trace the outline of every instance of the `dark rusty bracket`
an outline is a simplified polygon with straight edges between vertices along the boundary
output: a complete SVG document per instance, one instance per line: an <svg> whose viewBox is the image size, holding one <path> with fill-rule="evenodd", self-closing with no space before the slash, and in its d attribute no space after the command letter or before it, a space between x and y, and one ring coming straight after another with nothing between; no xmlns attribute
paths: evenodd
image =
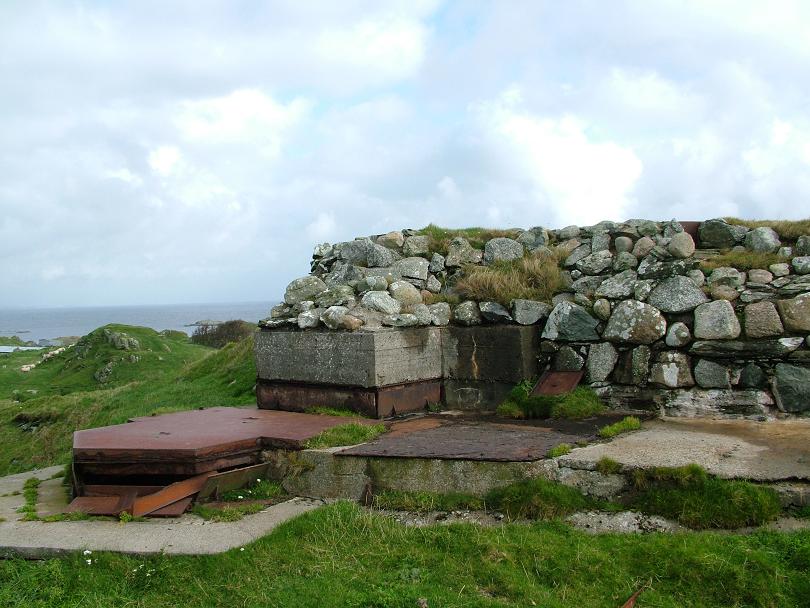
<svg viewBox="0 0 810 608"><path fill-rule="evenodd" d="M581 371L562 371L554 372L548 371L543 374L531 393L533 395L546 395L551 396L564 394L573 390L577 387L585 372Z"/></svg>

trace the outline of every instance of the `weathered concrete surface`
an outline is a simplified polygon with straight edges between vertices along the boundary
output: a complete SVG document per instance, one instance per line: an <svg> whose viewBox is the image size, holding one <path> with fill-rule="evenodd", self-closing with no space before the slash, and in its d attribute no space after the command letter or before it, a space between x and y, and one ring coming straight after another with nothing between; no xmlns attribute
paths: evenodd
<svg viewBox="0 0 810 608"><path fill-rule="evenodd" d="M539 350L539 334L536 327L528 326L501 326L479 326L467 328L452 326L442 329L443 377L461 380L465 380L508 383L513 385L527 378L536 377L539 373L537 357Z"/></svg>
<svg viewBox="0 0 810 608"><path fill-rule="evenodd" d="M743 420L703 420L666 419L648 422L640 431L616 438L611 443L599 444L573 450L570 454L556 459L561 467L592 470L601 458L608 457L629 468L646 468L658 466L681 466L693 463L701 465L710 473L723 478L737 478L761 481L810 480L810 420L788 420L763 423Z"/></svg>
<svg viewBox="0 0 810 608"><path fill-rule="evenodd" d="M16 511L25 501L21 495L0 497L0 516L7 520L0 523L0 557L43 558L88 549L92 551L111 551L134 554L212 554L243 546L267 534L280 524L321 505L321 501L297 498L272 506L262 512L247 516L238 522L207 522L196 516L187 514L179 518L160 519L122 524L117 522L92 520L69 522L23 522L18 520L20 516ZM44 480L61 471L63 467L50 467L17 475L0 478L0 493L21 492L26 479L36 476Z"/></svg>

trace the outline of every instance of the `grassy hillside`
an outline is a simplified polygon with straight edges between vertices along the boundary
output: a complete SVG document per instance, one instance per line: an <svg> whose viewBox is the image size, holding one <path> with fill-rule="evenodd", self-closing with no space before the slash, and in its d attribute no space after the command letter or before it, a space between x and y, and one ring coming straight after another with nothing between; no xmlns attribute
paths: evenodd
<svg viewBox="0 0 810 608"><path fill-rule="evenodd" d="M254 402L255 367L252 355L253 342L252 337L218 350L192 344L182 332L156 332L148 328L108 325L85 336L77 344L26 373L19 370L21 366L39 361L42 352L13 353L0 358L0 475L67 462L74 430L124 422L131 417L215 405L246 405Z"/></svg>

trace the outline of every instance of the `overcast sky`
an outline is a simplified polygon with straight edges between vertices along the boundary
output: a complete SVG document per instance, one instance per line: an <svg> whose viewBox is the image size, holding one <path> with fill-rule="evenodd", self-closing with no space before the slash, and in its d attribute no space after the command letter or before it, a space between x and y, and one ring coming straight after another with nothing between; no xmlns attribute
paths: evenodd
<svg viewBox="0 0 810 608"><path fill-rule="evenodd" d="M634 217L693 220L719 216L794 218L810 216L810 1L527 1L465 2L403 1L277 2L1 0L0 5L0 306L87 305L277 300L289 280L306 273L313 244L432 223L449 226L560 226Z"/></svg>

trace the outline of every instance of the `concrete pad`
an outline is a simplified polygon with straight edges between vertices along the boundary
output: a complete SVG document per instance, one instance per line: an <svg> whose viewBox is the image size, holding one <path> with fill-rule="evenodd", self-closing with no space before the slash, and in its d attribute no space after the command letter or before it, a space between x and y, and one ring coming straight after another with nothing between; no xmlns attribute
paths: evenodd
<svg viewBox="0 0 810 608"><path fill-rule="evenodd" d="M44 517L64 513L68 506L69 502L68 489L63 483L62 477L41 482L38 488L37 513L39 517Z"/></svg>
<svg viewBox="0 0 810 608"><path fill-rule="evenodd" d="M710 473L722 478L736 478L760 481L810 480L810 420L788 420L765 422L742 420L663 419L644 423L642 430L618 437L609 443L599 444L577 449L558 459L560 467L592 470L601 458L608 457L630 468L648 468L660 466L676 467L694 463L701 465Z"/></svg>

